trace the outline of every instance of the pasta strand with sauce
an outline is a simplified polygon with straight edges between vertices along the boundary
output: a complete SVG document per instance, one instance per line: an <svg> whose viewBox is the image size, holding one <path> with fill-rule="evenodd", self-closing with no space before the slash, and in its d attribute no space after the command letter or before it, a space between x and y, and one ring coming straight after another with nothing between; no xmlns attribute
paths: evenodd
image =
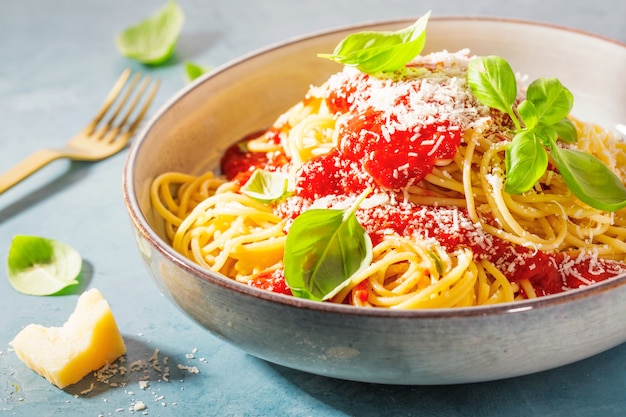
<svg viewBox="0 0 626 417"><path fill-rule="evenodd" d="M367 268L351 277L348 285L328 301L364 307L403 309L460 307L506 302L551 294L591 284L626 272L626 209L609 214L586 206L570 192L558 172L549 168L531 191L516 196L505 193L505 149L510 140L511 124L507 117L478 103L464 81L470 54L466 50L455 53L444 51L416 58L402 72L374 78L348 66L321 86L311 88L304 99L279 117L269 130L234 147L223 157L223 177L208 173L199 177L171 172L154 179L151 191L153 206L164 221L166 235L175 250L204 267L247 284L290 295L283 276L283 251L290 224L300 213L312 208L347 208L367 186L375 190L354 213L373 241L373 260ZM626 147L615 135L593 124L573 119L580 139L574 146L599 158L622 178L626 178ZM251 198L240 190L255 169L288 173L291 194L278 202L264 203Z"/></svg>

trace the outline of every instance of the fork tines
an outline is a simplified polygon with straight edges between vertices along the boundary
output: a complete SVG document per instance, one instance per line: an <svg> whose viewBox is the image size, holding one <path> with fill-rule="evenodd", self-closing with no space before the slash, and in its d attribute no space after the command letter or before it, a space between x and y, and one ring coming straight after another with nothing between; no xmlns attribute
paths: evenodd
<svg viewBox="0 0 626 417"><path fill-rule="evenodd" d="M127 138L133 134L145 116L155 96L160 84L158 78L153 82L150 90L145 98L141 107L139 107L142 98L151 81L151 76L145 76L137 88L137 86L142 76L138 71L131 77L131 70L126 68L120 76L107 96L101 108L92 122L85 133L98 139L113 140L121 133L123 137ZM110 114L107 119L97 132L95 132L96 128L109 112ZM120 120L116 122L130 98L131 100ZM135 118L131 120L131 115L136 112Z"/></svg>

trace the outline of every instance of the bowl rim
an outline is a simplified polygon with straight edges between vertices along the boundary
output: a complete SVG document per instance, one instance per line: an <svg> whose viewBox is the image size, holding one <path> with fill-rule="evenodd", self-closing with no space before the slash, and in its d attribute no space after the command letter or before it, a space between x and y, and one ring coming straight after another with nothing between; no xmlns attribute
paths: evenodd
<svg viewBox="0 0 626 417"><path fill-rule="evenodd" d="M204 268L181 255L154 231L140 209L133 180L135 168L134 163L145 139L161 116L200 84L235 66L240 65L257 56L300 42L349 30L356 31L373 26L388 26L406 23L410 24L413 20L406 18L389 19L369 21L326 29L298 36L257 49L226 62L188 84L167 100L148 120L140 129L130 146L124 163L122 177L122 187L124 203L134 227L149 244L163 256L180 268L197 278L244 295L291 307L314 310L324 313L381 318L425 319L456 318L511 314L544 308L553 308L565 303L587 299L626 285L626 274L612 278L587 286L537 298L490 305L449 308L400 310L381 308L368 308L324 302L319 302L276 293L250 286ZM585 36L623 48L626 54L626 43L582 30L550 23L505 17L467 16L442 16L429 18L430 22L481 22L534 27Z"/></svg>

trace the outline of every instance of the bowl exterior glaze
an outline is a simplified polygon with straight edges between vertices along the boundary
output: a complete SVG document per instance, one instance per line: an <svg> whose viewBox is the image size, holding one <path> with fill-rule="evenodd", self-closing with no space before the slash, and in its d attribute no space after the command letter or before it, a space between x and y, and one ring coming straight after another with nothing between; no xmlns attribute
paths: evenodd
<svg viewBox="0 0 626 417"><path fill-rule="evenodd" d="M124 172L124 198L134 227L139 251L159 289L187 315L214 334L254 356L285 366L321 375L357 381L392 384L450 384L493 380L541 371L589 357L626 341L626 277L621 277L588 288L535 300L489 307L420 311L369 310L296 299L252 288L204 270L173 251L163 237L162 223L153 215L149 197L149 183L161 172L175 170L196 174L216 166L226 147L244 135L267 128L278 115L301 99L311 84L320 84L340 66L316 57L317 52L330 52L341 38L358 30L391 30L411 24L411 20L378 23L336 30L291 41L245 57L204 76L176 95L152 118L131 147ZM573 115L611 127L626 122L626 77L621 76L626 64L626 45L569 30L526 22L494 19L443 18L430 20L426 51L469 49L475 54L504 56L517 71L528 74L531 79L542 76L556 76L571 89L577 99Z"/></svg>

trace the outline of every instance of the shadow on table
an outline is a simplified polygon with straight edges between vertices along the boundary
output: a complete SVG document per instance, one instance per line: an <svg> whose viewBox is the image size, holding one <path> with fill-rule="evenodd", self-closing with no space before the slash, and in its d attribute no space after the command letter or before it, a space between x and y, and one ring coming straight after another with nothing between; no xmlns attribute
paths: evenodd
<svg viewBox="0 0 626 417"><path fill-rule="evenodd" d="M599 416L608 417L625 415L626 405L626 344L625 344L586 360L552 370L531 375L497 381L471 384L440 386L401 386L370 384L346 381L312 375L271 364L272 368L289 382L310 396L349 416L444 416L448 417L463 416L525 416L555 417L560 416L576 417Z"/></svg>
<svg viewBox="0 0 626 417"><path fill-rule="evenodd" d="M54 178L30 192L19 197L4 208L0 202L0 223L3 223L16 215L26 210L30 207L46 199L65 188L70 184L75 183L84 179L87 172L94 163L94 162L69 161L68 169L61 175ZM19 182L13 188L6 191L7 195L15 189L18 193ZM33 175L45 175L45 168L40 172L33 173ZM0 197L4 196L3 192ZM57 161L52 163L59 163Z"/></svg>
<svg viewBox="0 0 626 417"><path fill-rule="evenodd" d="M127 349L127 353L113 363L89 374L77 383L63 389L68 393L74 396L89 398L101 396L113 389L124 387L129 391L151 390L151 386L158 382L180 381L196 377L198 373L191 367L180 365L173 355L150 346L138 339L124 335L124 339Z"/></svg>

